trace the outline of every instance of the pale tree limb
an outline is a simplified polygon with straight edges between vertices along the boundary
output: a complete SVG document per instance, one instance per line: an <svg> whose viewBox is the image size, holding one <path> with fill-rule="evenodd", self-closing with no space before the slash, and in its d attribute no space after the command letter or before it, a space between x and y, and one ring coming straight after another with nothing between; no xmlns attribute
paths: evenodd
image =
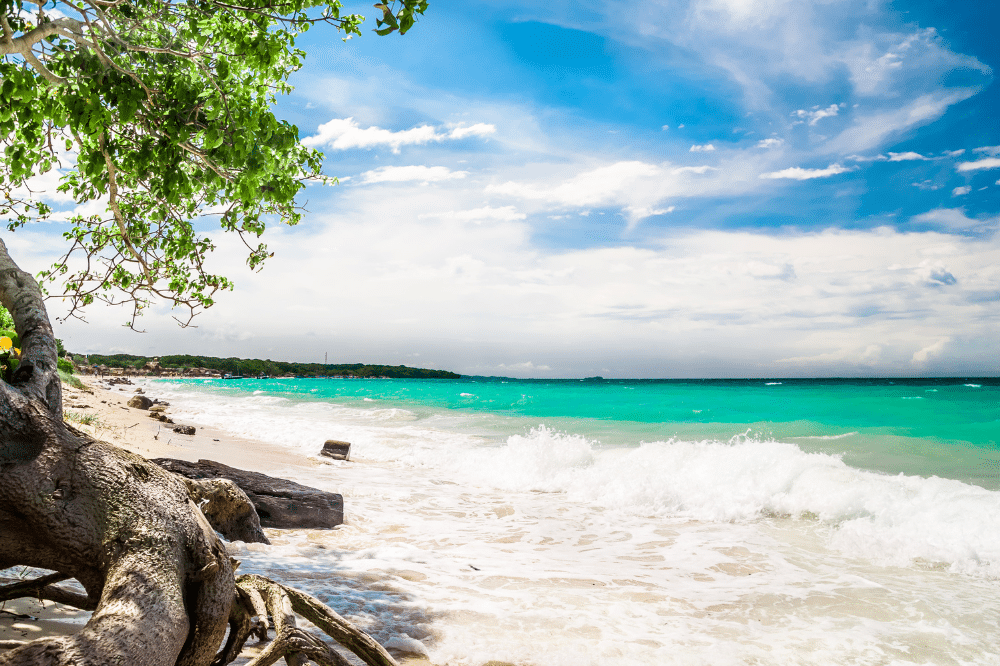
<svg viewBox="0 0 1000 666"><path fill-rule="evenodd" d="M293 613L298 614L315 625L345 648L353 653L369 666L399 666L392 656L368 634L358 629L322 602L308 594L254 574L247 574L237 577L237 588L249 598L254 612L265 617L268 613L273 618L276 636L273 642L247 666L269 666L282 656L300 654L323 666L347 666L349 662L315 636L296 627ZM262 613L259 606L262 602L265 608Z"/></svg>
<svg viewBox="0 0 1000 666"><path fill-rule="evenodd" d="M87 595L75 592L56 586L55 583L71 578L67 574L54 573L31 580L14 582L7 579L0 579L4 583L10 582L10 584L0 587L0 602L19 598L28 597L55 602L84 610L94 611L98 603Z"/></svg>

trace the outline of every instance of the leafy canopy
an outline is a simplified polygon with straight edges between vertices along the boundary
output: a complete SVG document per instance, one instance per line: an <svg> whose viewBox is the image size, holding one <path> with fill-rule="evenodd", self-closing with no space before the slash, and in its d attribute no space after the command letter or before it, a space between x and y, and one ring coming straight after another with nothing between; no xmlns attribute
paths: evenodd
<svg viewBox="0 0 1000 666"><path fill-rule="evenodd" d="M32 178L58 167L66 170L57 189L81 204L94 201L100 213L72 218L67 255L40 276L44 282L62 282L73 312L95 300L132 304L131 326L151 298L159 297L189 309L189 318L212 303L217 290L233 288L228 278L208 272L203 261L214 245L196 231L193 222L208 215L217 217L222 229L238 234L248 246L248 265L255 269L270 255L259 239L269 221L296 224L302 215L294 200L307 179L326 180L320 173L322 154L299 144L297 128L272 115L276 95L289 92L288 76L302 66L305 53L295 47L295 38L317 23L330 24L347 36L359 35L363 16L342 14L339 0L0 0L0 216L11 230L53 214L42 193L32 190ZM378 3L377 34L406 33L427 7L427 0L394 0Z"/></svg>

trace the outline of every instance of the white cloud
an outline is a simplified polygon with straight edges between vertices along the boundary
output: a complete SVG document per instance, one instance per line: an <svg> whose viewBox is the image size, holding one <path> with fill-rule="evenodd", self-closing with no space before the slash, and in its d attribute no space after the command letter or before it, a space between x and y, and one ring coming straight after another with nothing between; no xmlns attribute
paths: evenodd
<svg viewBox="0 0 1000 666"><path fill-rule="evenodd" d="M493 124L477 123L469 127L457 126L451 129L448 134L448 138L458 140L472 136L487 136L496 133L496 128Z"/></svg>
<svg viewBox="0 0 1000 666"><path fill-rule="evenodd" d="M949 107L974 95L978 90L970 88L939 90L919 96L897 107L865 113L856 113L850 126L838 135L832 138L821 147L826 153L858 153L875 148L901 132L929 123L943 115Z"/></svg>
<svg viewBox="0 0 1000 666"><path fill-rule="evenodd" d="M364 149L382 146L391 147L394 153L399 153L402 145L418 145L449 140L456 140L472 136L485 136L495 132L495 126L479 123L468 127L458 126L443 132L429 125L423 125L406 130L393 131L374 126L363 128L351 117L343 119L335 118L319 126L316 134L302 140L303 144L309 147L337 150Z"/></svg>
<svg viewBox="0 0 1000 666"><path fill-rule="evenodd" d="M849 172L856 169L844 167L839 164L832 164L824 169L812 169L797 167L793 167L778 171L760 174L759 178L770 179L784 179L805 180L829 177Z"/></svg>
<svg viewBox="0 0 1000 666"><path fill-rule="evenodd" d="M958 231L983 231L997 227L1000 218L992 218L977 219L968 217L962 208L939 208L916 215L910 218L911 223L935 225Z"/></svg>
<svg viewBox="0 0 1000 666"><path fill-rule="evenodd" d="M912 363L924 363L931 357L941 354L947 343L951 341L951 337L947 337L941 339L934 343L921 349L913 354L912 359Z"/></svg>
<svg viewBox="0 0 1000 666"><path fill-rule="evenodd" d="M689 150L689 152L711 152L716 150L715 145L711 144L696 145L692 145Z"/></svg>
<svg viewBox="0 0 1000 666"><path fill-rule="evenodd" d="M971 190L971 186L962 186L956 187L952 190L952 196L955 197L967 195Z"/></svg>
<svg viewBox="0 0 1000 666"><path fill-rule="evenodd" d="M919 160L926 161L930 159L916 152L907 152L899 153L889 152L889 162L914 161Z"/></svg>
<svg viewBox="0 0 1000 666"><path fill-rule="evenodd" d="M679 175L685 173L704 174L710 171L717 171L717 168L705 165L700 166L690 166L675 168L670 172L674 175Z"/></svg>
<svg viewBox="0 0 1000 666"><path fill-rule="evenodd" d="M1000 146L985 146L974 149L974 152L986 154L992 156L1000 156Z"/></svg>
<svg viewBox="0 0 1000 666"><path fill-rule="evenodd" d="M532 230L516 207L483 206L481 190L444 188L438 191L402 182L398 197L378 196L368 188L331 189L338 204L321 206L306 226L278 229L266 239L275 257L261 274L246 272L238 241L220 244L211 268L236 279L237 286L199 321L199 330L182 332L149 317L148 335L123 341L118 311L103 324L97 311L89 327L67 322L56 333L80 352L124 345L134 352L195 343L209 355L260 355L262 333L247 341L215 340L216 331L257 331L255 302L271 302L273 319L296 323L271 358L320 359L325 349L335 350L338 360L407 363L407 354L419 348L422 365L483 374L501 365L513 369L531 359L525 375L584 376L601 367L615 367L622 375L725 375L733 372L764 373L781 358L786 371L805 374L850 374L869 367L880 373L908 372L914 352L946 337L963 342L926 355L929 362L953 363L971 355L982 372L1000 370L996 364L983 366L984 346L996 337L994 321L984 315L981 297L995 292L1000 276L994 240L931 231L903 233L889 229L770 234L745 231L677 229L644 236L643 246L552 248L534 243ZM11 236L30 252L55 245L19 232ZM331 303L330 284L354 285L337 291ZM33 272L47 264L41 261L23 266Z"/></svg>
<svg viewBox="0 0 1000 666"><path fill-rule="evenodd" d="M877 162L888 161L888 158L884 155L879 154L874 156L849 155L844 159L858 162Z"/></svg>
<svg viewBox="0 0 1000 666"><path fill-rule="evenodd" d="M956 149L958 150L947 151L943 151L941 155L948 157L957 157L962 155L967 151L964 149Z"/></svg>
<svg viewBox="0 0 1000 666"><path fill-rule="evenodd" d="M1000 158L994 157L990 157L974 161L959 163L956 167L958 171L963 172L976 170L1000 168Z"/></svg>
<svg viewBox="0 0 1000 666"><path fill-rule="evenodd" d="M839 104L833 104L825 108L813 107L813 110L798 110L793 112L792 116L802 119L802 122L808 122L808 126L815 126L822 118L837 116L840 108Z"/></svg>
<svg viewBox="0 0 1000 666"><path fill-rule="evenodd" d="M420 165L412 166L390 166L368 171L361 174L364 183L397 182L419 181L424 182L435 182L465 178L469 173L465 171L452 171L446 167L440 166L431 167Z"/></svg>
<svg viewBox="0 0 1000 666"><path fill-rule="evenodd" d="M526 214L520 212L513 206L495 207L485 206L480 208L458 211L450 211L438 213L423 213L418 215L418 219L435 218L454 220L480 222L488 220L509 222L526 219Z"/></svg>
<svg viewBox="0 0 1000 666"><path fill-rule="evenodd" d="M542 200L555 205L586 207L618 203L628 200L628 194L634 192L640 184L662 174L662 169L655 165L639 161L623 161L585 171L553 185L538 182L522 183L511 181L497 185L491 185L486 188L487 193L510 195L526 199Z"/></svg>
<svg viewBox="0 0 1000 666"><path fill-rule="evenodd" d="M637 208L629 207L625 208L625 211L630 220L637 221L648 217L672 213L677 208L674 206L670 206L665 208ZM630 225L631 229L634 225Z"/></svg>
<svg viewBox="0 0 1000 666"><path fill-rule="evenodd" d="M919 189L927 191L933 191L941 188L941 185L938 185L929 180L923 180L925 181L911 183L911 185Z"/></svg>
<svg viewBox="0 0 1000 666"><path fill-rule="evenodd" d="M756 145L757 148L775 148L783 145L784 141L779 138L773 138L773 137L758 141Z"/></svg>
<svg viewBox="0 0 1000 666"><path fill-rule="evenodd" d="M500 364L496 366L496 370L503 372L513 372L519 374L526 374L530 376L533 371L546 371L551 370L551 367L547 365L537 365L530 361L510 364Z"/></svg>

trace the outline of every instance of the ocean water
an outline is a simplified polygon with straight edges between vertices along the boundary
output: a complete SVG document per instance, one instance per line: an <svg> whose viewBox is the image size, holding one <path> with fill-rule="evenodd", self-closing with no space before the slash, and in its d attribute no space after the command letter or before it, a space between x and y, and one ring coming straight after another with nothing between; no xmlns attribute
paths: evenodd
<svg viewBox="0 0 1000 666"><path fill-rule="evenodd" d="M150 382L150 393L169 400L179 421L213 427L301 452L304 465L266 471L345 495L346 523L333 531L284 531L272 545L230 544L242 567L292 583L318 596L394 650L427 656L434 664L480 665L490 660L537 666L665 664L1000 664L1000 380L531 381L469 378L460 380L171 380ZM327 438L352 442L351 462L310 463Z"/></svg>

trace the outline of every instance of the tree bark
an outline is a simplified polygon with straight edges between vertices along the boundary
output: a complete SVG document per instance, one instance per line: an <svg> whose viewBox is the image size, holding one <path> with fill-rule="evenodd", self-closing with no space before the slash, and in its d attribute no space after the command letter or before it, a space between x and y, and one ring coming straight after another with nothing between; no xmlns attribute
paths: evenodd
<svg viewBox="0 0 1000 666"><path fill-rule="evenodd" d="M245 538L265 539L249 498L230 481L187 481L142 457L94 439L62 421L61 387L56 368L56 344L39 288L31 276L17 268L0 239L0 301L12 313L22 346L21 363L9 384L0 379L0 569L25 565L58 572L27 582L0 581L0 600L29 596L55 600L94 612L85 627L73 636L43 638L32 642L0 641L0 666L220 666L235 660L249 635L267 636L267 615L273 617L277 637L253 663L264 666L284 657L290 666L308 663L343 666L349 662L318 637L295 626L294 613L302 614L371 666L395 666L392 657L371 638L312 597L257 576L243 577L238 591L231 560L209 521L192 499L215 505L209 513L222 529ZM54 583L73 577L83 585L86 595L59 588ZM218 655L228 624L232 628L230 639Z"/></svg>
<svg viewBox="0 0 1000 666"><path fill-rule="evenodd" d="M17 268L0 240L0 301L12 312L22 345L21 363L11 385L0 381L0 569L23 564L48 569L79 579L95 609L89 623L75 636L37 640L0 655L0 664L113 664L201 666L211 662L224 635L235 590L232 566L218 537L189 497L186 486L178 478L141 457L90 438L62 422L61 388L56 370L56 344L39 288L31 276Z"/></svg>

